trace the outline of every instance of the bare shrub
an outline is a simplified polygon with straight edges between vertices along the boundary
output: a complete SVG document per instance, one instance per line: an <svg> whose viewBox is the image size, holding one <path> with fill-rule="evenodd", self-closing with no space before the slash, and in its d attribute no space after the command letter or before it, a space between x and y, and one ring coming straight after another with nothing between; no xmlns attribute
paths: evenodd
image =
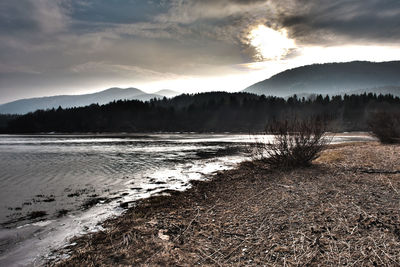
<svg viewBox="0 0 400 267"><path fill-rule="evenodd" d="M381 141L379 142L389 144L396 143L400 143L400 114L398 113L382 111L379 111L371 114L368 120L368 124L372 133Z"/></svg>
<svg viewBox="0 0 400 267"><path fill-rule="evenodd" d="M319 117L300 120L296 119L274 120L268 123L264 134L268 136L272 135L274 139L267 141L257 141L254 146L253 155L260 160L269 165L270 168L274 168L289 169L299 167L305 167L311 165L311 162L318 157L320 153L330 141L330 139L324 136L327 123Z"/></svg>

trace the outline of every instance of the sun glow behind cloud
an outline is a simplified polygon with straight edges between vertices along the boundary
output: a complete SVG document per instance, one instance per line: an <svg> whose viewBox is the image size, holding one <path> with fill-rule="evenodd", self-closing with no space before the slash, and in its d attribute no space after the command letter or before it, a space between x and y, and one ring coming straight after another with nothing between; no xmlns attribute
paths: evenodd
<svg viewBox="0 0 400 267"><path fill-rule="evenodd" d="M258 25L257 27L251 30L248 36L249 41L250 45L254 47L257 52L257 58L261 60L278 60L282 58L288 54L290 50L296 47L294 40L290 39L287 35L287 31L284 29L278 31L265 26L266 25Z"/></svg>

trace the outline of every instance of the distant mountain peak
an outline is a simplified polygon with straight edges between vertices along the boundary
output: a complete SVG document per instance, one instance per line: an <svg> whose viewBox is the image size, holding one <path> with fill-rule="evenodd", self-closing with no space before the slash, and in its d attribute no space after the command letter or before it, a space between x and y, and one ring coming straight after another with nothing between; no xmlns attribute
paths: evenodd
<svg viewBox="0 0 400 267"><path fill-rule="evenodd" d="M164 90L151 94L145 92L139 89L131 87L127 88L112 87L98 92L88 94L76 95L64 95L41 97L23 99L7 103L0 105L0 114L23 114L40 109L46 109L57 108L60 106L63 108L67 108L84 106L92 104L106 104L115 100L139 100L146 101L154 98L171 97L180 94L170 90L165 90L165 95L163 92Z"/></svg>

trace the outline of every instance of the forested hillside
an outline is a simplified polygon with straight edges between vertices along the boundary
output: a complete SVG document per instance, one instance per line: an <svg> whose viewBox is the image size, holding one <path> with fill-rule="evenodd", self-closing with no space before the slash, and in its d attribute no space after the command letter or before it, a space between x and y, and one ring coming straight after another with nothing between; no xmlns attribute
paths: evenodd
<svg viewBox="0 0 400 267"><path fill-rule="evenodd" d="M388 93L400 96L400 61L380 62L354 61L355 62L317 64L309 65L287 70L277 74L268 79L259 82L245 89L245 92L268 95L282 96L283 97L295 94L327 94L331 95L365 93L363 92L371 93L384 94Z"/></svg>
<svg viewBox="0 0 400 267"><path fill-rule="evenodd" d="M102 106L95 104L85 107L64 109L60 108L45 111L41 110L18 117L8 122L8 126L2 128L2 133L75 132L196 132L240 132L259 131L263 130L267 121L274 118L285 118L289 116L295 116L301 118L312 116L321 116L329 122L333 130L341 131L360 130L368 130L367 121L369 114L377 110L400 110L400 98L389 95L380 95L370 94L337 96L333 97L318 95L312 99L298 98L294 96L287 99L272 97L259 96L247 93L234 93L214 92L191 95L184 94L172 99L153 100L145 102L135 100L127 101L116 101Z"/></svg>

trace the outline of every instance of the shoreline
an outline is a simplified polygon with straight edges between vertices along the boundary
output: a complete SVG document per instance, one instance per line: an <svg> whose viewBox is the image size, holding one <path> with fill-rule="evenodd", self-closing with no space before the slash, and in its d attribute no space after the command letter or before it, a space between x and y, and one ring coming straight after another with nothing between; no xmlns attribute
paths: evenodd
<svg viewBox="0 0 400 267"><path fill-rule="evenodd" d="M58 252L72 254L68 259L47 263L51 266L67 266L76 264L95 265L186 265L279 264L295 265L300 263L321 264L355 263L361 259L362 263L395 264L400 263L400 256L396 254L400 249L400 213L398 206L400 199L400 174L390 172L400 170L400 146L386 146L371 142L331 145L311 167L287 172L266 170L259 162L243 162L235 169L217 173L207 181L193 181L191 188L183 192L168 191L168 196L156 196L141 200L119 217L106 220L103 224L105 230L72 239L74 245Z"/></svg>
<svg viewBox="0 0 400 267"><path fill-rule="evenodd" d="M69 189L69 184L65 189L61 187L61 194L51 193L55 200L50 202L37 201L28 207L32 210L44 211L49 215L25 222L25 217L15 221L18 225L10 225L0 233L0 238L2 242L0 262L8 266L20 266L41 265L48 259L53 259L52 251L65 245L75 235L81 235L90 231L98 229L97 225L101 223L108 218L118 215L141 198L146 198L164 189L183 190L188 186L187 181L191 179L201 179L205 175L217 170L234 167L234 163L238 161L242 156L241 152L226 152L224 146L209 145L205 147L189 144L178 144L169 146L166 139L167 149L163 155L159 155L161 164L157 164L157 168L148 170L142 169L130 172L129 176L124 174L123 179L119 179L123 187L107 188L103 191L98 188L94 191L86 190L87 186L82 187L78 190ZM64 199L76 205L76 209L68 209L68 213L60 217L55 213L50 212L40 204L51 205L58 208L53 210L58 210ZM165 149L165 145L154 142L155 146L158 150ZM42 198L51 195L46 192L38 192ZM113 182L117 178L114 171ZM135 144L134 149L141 149ZM180 154L173 153L176 149ZM174 168L170 168L172 161ZM30 207L36 205L35 209ZM19 208L16 212L20 212Z"/></svg>
<svg viewBox="0 0 400 267"><path fill-rule="evenodd" d="M129 137L159 135L265 135L265 132L261 131L251 133L242 131L236 132L231 132L50 132L28 133L0 133L0 136L63 136L94 136L115 137L124 136ZM327 132L326 131L327 135L333 136L337 135L344 136L350 136L354 135L359 136L370 136L372 132L366 131L353 131L345 132L339 131L337 132Z"/></svg>

